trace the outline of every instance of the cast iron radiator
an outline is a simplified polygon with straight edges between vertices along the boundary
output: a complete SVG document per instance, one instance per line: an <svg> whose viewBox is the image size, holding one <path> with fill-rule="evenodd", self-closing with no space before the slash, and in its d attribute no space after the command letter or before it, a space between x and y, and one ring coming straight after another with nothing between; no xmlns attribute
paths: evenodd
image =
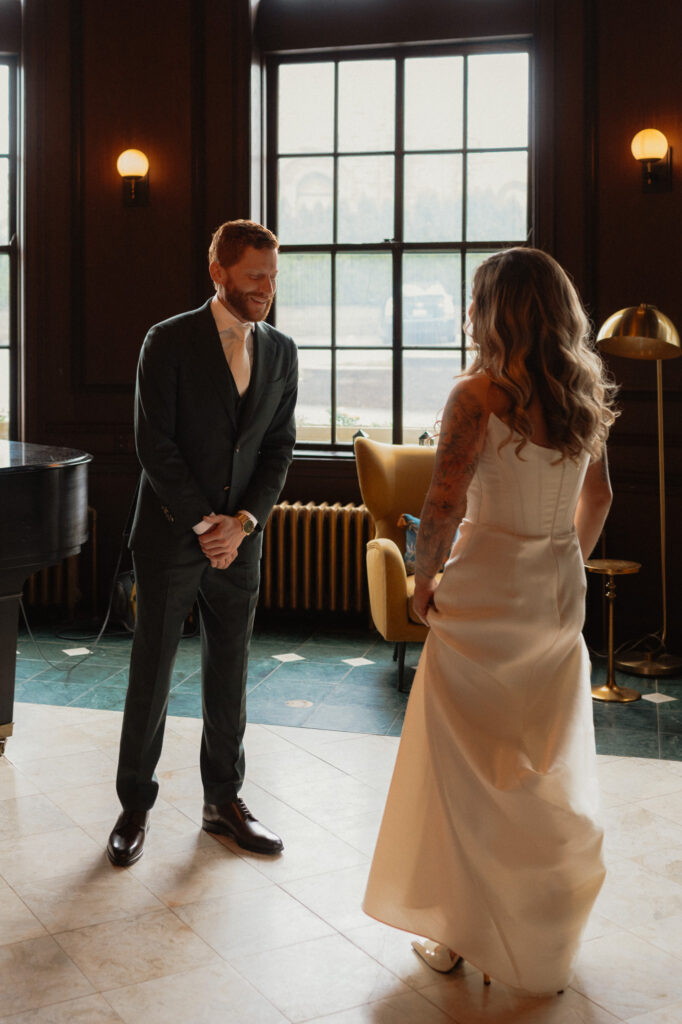
<svg viewBox="0 0 682 1024"><path fill-rule="evenodd" d="M361 612L369 607L366 570L366 544L375 532L369 510L363 505L297 503L283 502L275 506L264 531L260 604L265 608Z"/></svg>
<svg viewBox="0 0 682 1024"><path fill-rule="evenodd" d="M82 590L84 584L89 597L91 614L96 615L97 571L97 511L89 506L88 511L88 540L79 554L73 555L56 564L42 569L28 578L24 586L23 599L26 608L55 610L71 619L83 596Z"/></svg>

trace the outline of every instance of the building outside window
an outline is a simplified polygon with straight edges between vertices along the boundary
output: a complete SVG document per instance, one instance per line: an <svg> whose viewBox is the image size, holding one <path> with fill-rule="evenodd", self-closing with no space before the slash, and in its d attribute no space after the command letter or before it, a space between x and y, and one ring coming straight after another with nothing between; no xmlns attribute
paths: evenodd
<svg viewBox="0 0 682 1024"><path fill-rule="evenodd" d="M486 256L504 246L526 243L530 236L531 143L529 126L530 62L528 47L463 47L404 53L274 58L268 68L268 219L281 241L280 282L275 310L276 321L299 345L301 376L297 415L299 448L346 447L359 428L380 441L415 443L424 430L432 430L456 374L465 366L467 337L463 329L474 269Z"/></svg>
<svg viewBox="0 0 682 1024"><path fill-rule="evenodd" d="M0 439L8 439L16 430L17 354L16 303L16 209L17 205L16 114L16 63L10 58L0 58Z"/></svg>

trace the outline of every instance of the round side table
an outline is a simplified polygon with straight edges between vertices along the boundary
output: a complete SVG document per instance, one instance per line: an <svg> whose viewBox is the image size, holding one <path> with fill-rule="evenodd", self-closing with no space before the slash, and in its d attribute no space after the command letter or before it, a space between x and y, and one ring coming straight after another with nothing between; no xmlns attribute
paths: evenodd
<svg viewBox="0 0 682 1024"><path fill-rule="evenodd" d="M640 699L641 694L633 689L619 686L615 680L613 639L614 607L616 593L615 576L636 574L641 567L641 563L617 559L590 559L585 562L585 568L589 572L601 575L605 578L605 592L608 603L608 665L606 682L601 686L592 687L592 698L597 701L616 702L630 702Z"/></svg>

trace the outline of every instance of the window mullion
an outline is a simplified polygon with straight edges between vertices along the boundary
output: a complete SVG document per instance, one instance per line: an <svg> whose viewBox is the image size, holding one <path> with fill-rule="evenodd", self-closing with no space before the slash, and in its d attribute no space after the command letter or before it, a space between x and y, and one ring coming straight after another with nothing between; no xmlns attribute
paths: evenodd
<svg viewBox="0 0 682 1024"><path fill-rule="evenodd" d="M339 61L334 62L334 117L333 140L333 182L332 205L332 236L331 265L330 269L331 277L331 315L330 319L331 341L331 356L330 365L331 379L330 383L331 387L331 438L332 444L337 444L337 358L336 335L336 248L338 240L338 149L339 133L338 129L339 111Z"/></svg>
<svg viewBox="0 0 682 1024"><path fill-rule="evenodd" d="M403 335L402 328L402 269L404 208L404 58L396 60L395 146L395 187L393 258L393 426L392 439L395 444L402 443L403 429L403 369L402 346Z"/></svg>

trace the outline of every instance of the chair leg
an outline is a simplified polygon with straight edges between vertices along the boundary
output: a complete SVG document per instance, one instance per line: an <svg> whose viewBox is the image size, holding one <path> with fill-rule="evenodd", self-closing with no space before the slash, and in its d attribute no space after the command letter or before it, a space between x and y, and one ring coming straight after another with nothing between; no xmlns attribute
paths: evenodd
<svg viewBox="0 0 682 1024"><path fill-rule="evenodd" d="M400 645L401 644L397 643L394 645L393 656L393 660L394 662L398 660L399 650Z"/></svg>
<svg viewBox="0 0 682 1024"><path fill-rule="evenodd" d="M406 647L406 642L401 642L396 645L396 655L398 663L398 692L406 692L404 684L404 674Z"/></svg>

